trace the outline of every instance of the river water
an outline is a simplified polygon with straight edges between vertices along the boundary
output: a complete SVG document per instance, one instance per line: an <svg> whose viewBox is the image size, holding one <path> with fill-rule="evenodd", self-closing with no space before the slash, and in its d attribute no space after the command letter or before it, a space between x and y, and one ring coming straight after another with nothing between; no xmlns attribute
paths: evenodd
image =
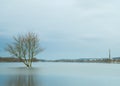
<svg viewBox="0 0 120 86"><path fill-rule="evenodd" d="M0 63L0 86L120 86L120 64L112 64L94 63L62 63L56 62L58 63L46 62L35 62L37 63L33 63L33 68L29 69L25 68L23 63Z"/></svg>

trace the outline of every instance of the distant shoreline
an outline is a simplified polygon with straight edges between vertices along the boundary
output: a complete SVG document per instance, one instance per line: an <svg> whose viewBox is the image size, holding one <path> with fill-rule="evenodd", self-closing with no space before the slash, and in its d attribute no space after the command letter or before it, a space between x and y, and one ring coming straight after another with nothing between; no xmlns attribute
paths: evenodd
<svg viewBox="0 0 120 86"><path fill-rule="evenodd" d="M87 58L73 59L66 59L52 60L45 60L41 59L33 58L33 62L73 62L71 63L75 62L79 63L77 62L82 63L120 63L120 57L115 57L111 59L107 58ZM22 62L19 58L9 57L0 57L0 62Z"/></svg>
<svg viewBox="0 0 120 86"><path fill-rule="evenodd" d="M19 58L9 57L0 57L0 62L22 62ZM38 62L39 60L40 59L33 58L33 62Z"/></svg>

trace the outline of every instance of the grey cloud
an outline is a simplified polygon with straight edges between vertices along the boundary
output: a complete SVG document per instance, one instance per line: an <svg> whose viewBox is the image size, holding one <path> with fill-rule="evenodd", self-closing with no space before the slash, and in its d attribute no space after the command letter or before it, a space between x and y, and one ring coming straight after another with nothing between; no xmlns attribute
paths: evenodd
<svg viewBox="0 0 120 86"><path fill-rule="evenodd" d="M117 46L116 43L120 44L120 41L118 40L120 36L119 31L120 33L120 27L119 23L120 17L119 7L120 9L119 2L120 1L114 0L116 1L108 0L78 0L28 0L14 0L8 1L10 0L3 0L5 1L0 1L0 13L1 11L0 18L0 36L9 37L15 35L19 33L25 33L29 31L32 31L38 33L41 39L49 49L47 50L53 49L53 53L56 49L57 45L60 46L58 45L64 46L62 47L63 53L65 48L69 49L69 51L73 52L77 50L78 52L83 50L85 54L86 47L91 48L94 46L97 48L104 49L110 46ZM56 45L54 48L50 47L51 45L49 44ZM90 51L88 48L88 54ZM59 46L58 51L60 49L61 49ZM5 38L4 41L6 40ZM100 47L97 46L99 45Z"/></svg>

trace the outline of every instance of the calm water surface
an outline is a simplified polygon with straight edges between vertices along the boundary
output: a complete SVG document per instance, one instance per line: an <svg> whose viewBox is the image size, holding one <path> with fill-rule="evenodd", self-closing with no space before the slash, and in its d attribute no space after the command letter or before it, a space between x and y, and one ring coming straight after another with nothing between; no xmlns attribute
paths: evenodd
<svg viewBox="0 0 120 86"><path fill-rule="evenodd" d="M120 86L120 64L108 64L90 63L44 63L38 62L40 63L33 63L33 67L35 67L31 69L27 69L25 68L23 63L0 63L0 86Z"/></svg>

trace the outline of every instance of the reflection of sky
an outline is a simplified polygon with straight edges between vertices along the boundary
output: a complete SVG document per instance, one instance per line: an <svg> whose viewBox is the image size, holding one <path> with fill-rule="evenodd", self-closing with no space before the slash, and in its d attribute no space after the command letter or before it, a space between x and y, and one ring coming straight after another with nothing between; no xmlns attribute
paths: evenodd
<svg viewBox="0 0 120 86"><path fill-rule="evenodd" d="M7 84L5 84L8 78L7 77L9 76L5 75L7 76L3 75L0 75L0 84L1 86L5 86Z"/></svg>
<svg viewBox="0 0 120 86"><path fill-rule="evenodd" d="M45 49L46 50L37 57L48 59L70 58L91 57L106 57L108 49L111 48L113 57L114 56L120 56L119 52L120 48L119 46L120 42L119 38L120 34L119 35L120 30L119 27L120 14L119 9L120 9L119 2L118 0L96 0L98 1L92 0L40 0L13 0L11 1L7 0L3 0L5 1L0 1L0 51L0 55L3 56L8 56L8 54L2 49L5 47L6 43L10 43L11 37L20 33L24 33L30 31L35 32L40 35L41 40L41 44Z"/></svg>

